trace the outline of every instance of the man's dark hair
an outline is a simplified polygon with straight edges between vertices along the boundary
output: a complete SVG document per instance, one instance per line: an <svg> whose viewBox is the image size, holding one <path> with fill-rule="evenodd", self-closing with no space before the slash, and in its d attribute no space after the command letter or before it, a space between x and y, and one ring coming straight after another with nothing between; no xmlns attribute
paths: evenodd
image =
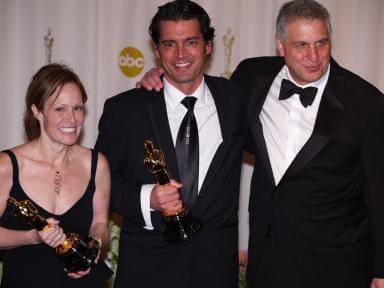
<svg viewBox="0 0 384 288"><path fill-rule="evenodd" d="M149 27L149 33L154 43L157 44L159 43L160 35L160 22L169 20L172 21L187 20L191 20L195 19L199 21L200 31L204 38L205 42L212 41L214 37L215 29L209 25L211 25L211 20L209 16L205 10L200 6L193 1L185 0L175 0L158 7L158 11L154 16Z"/></svg>

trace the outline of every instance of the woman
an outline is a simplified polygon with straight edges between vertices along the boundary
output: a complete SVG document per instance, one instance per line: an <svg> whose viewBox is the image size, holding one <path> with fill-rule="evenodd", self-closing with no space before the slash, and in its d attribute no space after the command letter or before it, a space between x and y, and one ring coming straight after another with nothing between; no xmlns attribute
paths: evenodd
<svg viewBox="0 0 384 288"><path fill-rule="evenodd" d="M58 258L54 248L63 243L65 236L64 232L75 232L84 237L89 236L100 241L104 249L109 241L108 222L108 212L110 188L110 179L109 168L105 157L101 154L83 147L77 144L83 125L85 113L84 107L87 97L84 87L78 77L70 68L60 64L50 64L41 68L33 77L27 90L24 123L25 131L29 142L0 153L0 249L5 249L3 275L1 287L103 287L106 279L112 274L103 261L99 261L88 270L68 273L64 269L64 262ZM8 197L13 197L19 201L28 199L37 207L39 214L47 220L50 228L39 231L18 223L12 214L12 209L6 205Z"/></svg>

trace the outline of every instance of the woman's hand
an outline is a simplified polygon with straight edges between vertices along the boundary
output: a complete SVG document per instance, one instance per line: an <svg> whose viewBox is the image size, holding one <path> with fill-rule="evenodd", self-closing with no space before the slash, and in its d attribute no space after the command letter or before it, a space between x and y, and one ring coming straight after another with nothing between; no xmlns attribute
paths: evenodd
<svg viewBox="0 0 384 288"><path fill-rule="evenodd" d="M66 238L66 237L62 228L58 225L59 221L53 218L48 218L47 220L48 224L42 231L38 231L38 236L41 242L53 248L55 248L59 245L63 243Z"/></svg>
<svg viewBox="0 0 384 288"><path fill-rule="evenodd" d="M75 272L68 273L67 275L72 278L77 279L81 278L89 274L91 270L91 268L88 268L87 270Z"/></svg>

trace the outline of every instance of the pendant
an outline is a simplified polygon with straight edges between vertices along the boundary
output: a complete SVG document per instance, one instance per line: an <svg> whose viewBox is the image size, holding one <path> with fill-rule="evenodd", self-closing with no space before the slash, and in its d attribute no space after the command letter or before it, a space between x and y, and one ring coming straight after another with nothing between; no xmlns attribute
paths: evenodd
<svg viewBox="0 0 384 288"><path fill-rule="evenodd" d="M62 177L60 173L60 171L56 171L55 174L53 184L54 182L54 191L58 196L60 193L60 192L62 185Z"/></svg>

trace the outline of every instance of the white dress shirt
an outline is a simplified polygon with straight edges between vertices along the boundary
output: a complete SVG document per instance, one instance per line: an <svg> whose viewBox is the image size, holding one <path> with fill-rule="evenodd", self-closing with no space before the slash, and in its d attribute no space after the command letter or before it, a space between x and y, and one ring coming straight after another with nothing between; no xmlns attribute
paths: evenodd
<svg viewBox="0 0 384 288"><path fill-rule="evenodd" d="M210 91L204 80L201 83L197 89L190 95L186 95L168 82L165 77L163 79L165 103L174 146L176 145L177 134L181 123L188 109L180 102L187 96L192 96L197 98L194 108L194 112L197 123L199 136L199 163L198 190L199 192L212 160L219 146L222 142L222 133L214 100ZM154 184L142 185L141 194L141 208L145 223L144 229L153 230L150 212L152 211L150 207L150 195Z"/></svg>
<svg viewBox="0 0 384 288"><path fill-rule="evenodd" d="M329 66L327 71L318 81L304 85L298 85L293 79L289 72L288 68L285 64L274 80L268 93L260 114L260 120L262 124L264 139L265 139L269 158L272 168L275 184L277 185L292 162L312 134L323 92L329 77ZM300 87L304 88L310 86L316 87L318 90L312 105L305 107L301 104L299 95L295 94L285 100L279 100L279 95L282 79L288 79Z"/></svg>

